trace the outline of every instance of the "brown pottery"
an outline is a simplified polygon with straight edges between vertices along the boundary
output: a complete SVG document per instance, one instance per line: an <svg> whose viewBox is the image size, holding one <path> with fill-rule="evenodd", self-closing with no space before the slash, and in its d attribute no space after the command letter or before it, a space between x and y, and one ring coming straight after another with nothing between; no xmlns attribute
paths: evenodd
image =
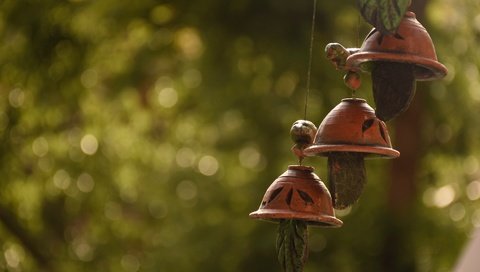
<svg viewBox="0 0 480 272"><path fill-rule="evenodd" d="M291 219L307 221L307 224L316 226L329 227L339 227L344 223L335 217L331 196L325 185L313 171L313 167L294 165L296 166L289 166L287 171L285 172L273 182L267 190L257 211L250 213L251 218L261 219L275 222L284 219Z"/></svg>
<svg viewBox="0 0 480 272"><path fill-rule="evenodd" d="M431 38L426 30L417 20L413 12L407 12L404 17L399 26L396 35L383 35L374 28L366 37L359 51L351 55L347 59L346 66L353 70L358 69L369 71L370 69L369 65L364 65L369 62L384 61L410 63L415 65L415 78L420 81L440 79L444 77L447 73L447 68L437 60L435 49Z"/></svg>
<svg viewBox="0 0 480 272"><path fill-rule="evenodd" d="M350 98L346 98L328 113L318 128L314 143L304 150L304 154L308 156L313 156L318 155L327 156L331 152L361 152L367 155L378 155L385 158L394 158L399 156L400 154L397 150L393 149L391 143L387 128L384 122L377 118L373 109L368 105L364 99Z"/></svg>

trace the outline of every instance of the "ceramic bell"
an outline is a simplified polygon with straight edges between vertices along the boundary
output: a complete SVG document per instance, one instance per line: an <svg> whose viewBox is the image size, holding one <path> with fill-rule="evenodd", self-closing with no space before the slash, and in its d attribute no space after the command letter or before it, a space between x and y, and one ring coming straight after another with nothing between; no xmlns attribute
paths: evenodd
<svg viewBox="0 0 480 272"><path fill-rule="evenodd" d="M371 157L394 158L399 156L399 152L392 148L390 138L385 123L377 118L373 109L368 105L364 99L348 98L343 100L336 107L329 112L318 128L315 138L312 144L304 150L304 154L308 156L324 156L328 157L328 173L329 189L331 193L333 205L336 209L344 209L354 204L360 197L366 182L366 171L364 161L365 157Z"/></svg>
<svg viewBox="0 0 480 272"><path fill-rule="evenodd" d="M285 172L272 183L265 194L258 210L249 214L251 218L261 219L275 222L285 219L292 219L305 221L310 225L328 227L339 227L344 223L335 217L331 196L325 185L313 171L313 167L295 165L289 166L287 171Z"/></svg>
<svg viewBox="0 0 480 272"><path fill-rule="evenodd" d="M400 155L398 151L392 148L391 142L387 128L384 122L376 118L374 110L368 105L364 99L352 98L345 98L336 107L329 112L320 125L317 131L313 144L306 148L303 152L308 156L313 156L317 155L326 156L331 152L360 152L367 156L375 155L386 158L394 158Z"/></svg>
<svg viewBox="0 0 480 272"><path fill-rule="evenodd" d="M406 13L397 30L396 35L383 35L374 28L366 37L359 51L351 55L347 58L346 65L350 69L360 69L366 71L371 70L367 63L378 61L397 62L415 64L414 71L415 79L420 81L440 79L444 77L447 73L447 68L438 61L433 43L427 31L417 20L413 12L406 12Z"/></svg>

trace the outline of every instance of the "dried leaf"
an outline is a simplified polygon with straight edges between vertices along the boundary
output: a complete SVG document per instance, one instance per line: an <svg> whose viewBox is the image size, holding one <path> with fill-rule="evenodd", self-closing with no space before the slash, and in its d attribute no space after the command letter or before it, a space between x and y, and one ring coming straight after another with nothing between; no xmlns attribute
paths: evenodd
<svg viewBox="0 0 480 272"><path fill-rule="evenodd" d="M357 0L357 5L363 18L377 29L383 34L390 35L395 34L398 27L410 3L410 0Z"/></svg>
<svg viewBox="0 0 480 272"><path fill-rule="evenodd" d="M371 75L374 100L376 105L376 114L378 118L384 121L390 120L397 116L408 108L415 94L415 85L414 68L413 64L393 62L375 62Z"/></svg>
<svg viewBox="0 0 480 272"><path fill-rule="evenodd" d="M282 220L279 225L276 248L277 250L277 256L283 271L286 272L302 272L305 263L308 256L308 229L305 221L297 220Z"/></svg>
<svg viewBox="0 0 480 272"><path fill-rule="evenodd" d="M364 162L364 156L362 153L352 152L334 152L329 155L328 160L328 170L330 190L332 197L333 204L336 209L344 209L356 202L359 198L363 190L364 185L366 182L366 172Z"/></svg>

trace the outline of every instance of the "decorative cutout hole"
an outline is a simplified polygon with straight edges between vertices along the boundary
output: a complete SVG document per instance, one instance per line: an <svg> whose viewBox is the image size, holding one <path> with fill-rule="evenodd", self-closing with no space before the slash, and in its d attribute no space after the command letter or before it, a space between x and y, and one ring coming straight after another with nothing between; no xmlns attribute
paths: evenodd
<svg viewBox="0 0 480 272"><path fill-rule="evenodd" d="M292 199L293 193L293 189L290 189L290 190L287 195L286 202L289 206L290 206Z"/></svg>
<svg viewBox="0 0 480 272"><path fill-rule="evenodd" d="M314 202L310 195L307 193L303 191L299 190L297 190L297 191L302 199L304 200L306 205L309 204L313 204Z"/></svg>
<svg viewBox="0 0 480 272"><path fill-rule="evenodd" d="M370 118L370 119L365 120L362 125L362 133L363 133L373 125L375 120L374 118Z"/></svg>
<svg viewBox="0 0 480 272"><path fill-rule="evenodd" d="M379 121L379 129L381 136L386 143L388 143L387 138L386 140L386 135L383 127L381 123Z"/></svg>
<svg viewBox="0 0 480 272"><path fill-rule="evenodd" d="M275 199L280 193L282 191L284 187L280 187L280 188L275 189L270 196L267 203L269 203Z"/></svg>

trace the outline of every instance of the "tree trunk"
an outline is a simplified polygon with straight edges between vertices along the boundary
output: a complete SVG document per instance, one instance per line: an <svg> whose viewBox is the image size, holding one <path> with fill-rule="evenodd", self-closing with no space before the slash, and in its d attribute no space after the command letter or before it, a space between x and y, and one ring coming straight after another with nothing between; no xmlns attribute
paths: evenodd
<svg viewBox="0 0 480 272"><path fill-rule="evenodd" d="M416 180L418 171L418 167L423 156L421 147L423 142L421 133L423 125L423 102L426 98L425 87L417 81L417 91L414 99L411 104L409 109L397 118L394 123L395 129L395 133L394 148L400 151L401 155L400 157L391 161L390 175L388 187L386 220L386 227L384 243L382 254L382 261L383 271L416 271L414 248L409 243L407 237L415 226L415 218L414 203L417 195ZM427 0L417 0L412 3L410 10L414 11L418 20L423 23L424 13Z"/></svg>

